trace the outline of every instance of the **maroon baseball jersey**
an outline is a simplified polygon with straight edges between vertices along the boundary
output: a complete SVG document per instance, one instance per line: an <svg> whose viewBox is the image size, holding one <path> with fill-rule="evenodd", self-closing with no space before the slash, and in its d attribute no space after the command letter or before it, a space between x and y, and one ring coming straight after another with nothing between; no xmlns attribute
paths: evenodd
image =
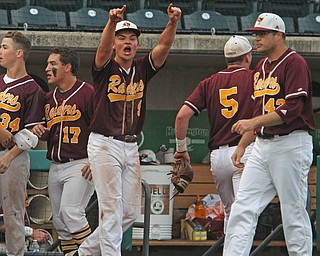
<svg viewBox="0 0 320 256"><path fill-rule="evenodd" d="M4 75L1 75L0 78L0 128L6 129L13 134L15 134L19 131L25 128L31 128L37 124L44 123L44 112L43 108L45 100L44 92L31 76L28 75L22 78L16 80L7 84L4 81Z"/></svg>
<svg viewBox="0 0 320 256"><path fill-rule="evenodd" d="M78 79L74 85L68 92L60 93L57 87L46 95L45 115L48 129L50 128L49 136L47 141L48 149L47 158L57 162L67 162L72 159L78 159L87 158L87 143L89 135L89 130L88 128L92 117L93 109L93 105L92 101L94 92L93 87L89 84Z"/></svg>
<svg viewBox="0 0 320 256"><path fill-rule="evenodd" d="M94 113L90 128L91 131L107 136L130 135L138 135L141 131L144 123L146 108L146 100L147 84L151 78L155 75L157 71L153 65L151 58L151 53L141 58L134 60L128 74L113 58L100 70L95 70L94 64L92 69L93 83L95 89L94 100Z"/></svg>
<svg viewBox="0 0 320 256"><path fill-rule="evenodd" d="M215 74L199 83L199 84L193 92L184 103L184 104L188 106L198 115L202 110L207 109L210 126L210 139L208 143L209 150L215 149L224 144L236 145L240 139L240 135L236 133L231 133L232 125L238 120L251 118L253 114L253 71L240 67L231 67Z"/></svg>
<svg viewBox="0 0 320 256"><path fill-rule="evenodd" d="M256 67L254 77L254 116L262 115L271 112L276 111L280 116L284 122L283 124L274 126L260 128L256 129L256 133L269 134L273 135L276 134L282 135L287 134L295 130L314 130L315 126L312 101L312 81L309 68L304 58L289 48L282 56L275 61L269 62L267 58L261 60Z"/></svg>

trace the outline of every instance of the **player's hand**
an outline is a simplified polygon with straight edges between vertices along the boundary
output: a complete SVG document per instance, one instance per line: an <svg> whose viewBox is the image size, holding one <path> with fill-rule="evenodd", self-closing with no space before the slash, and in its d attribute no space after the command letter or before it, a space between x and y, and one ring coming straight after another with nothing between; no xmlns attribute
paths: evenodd
<svg viewBox="0 0 320 256"><path fill-rule="evenodd" d="M190 157L187 151L183 152L175 152L174 157L174 161L177 163L181 162L181 158L185 158L183 159L187 160L188 163L190 163Z"/></svg>
<svg viewBox="0 0 320 256"><path fill-rule="evenodd" d="M37 240L39 242L37 243L42 243L46 242L48 238L48 234L44 232L37 229L33 229L33 233L32 236L33 240Z"/></svg>
<svg viewBox="0 0 320 256"><path fill-rule="evenodd" d="M39 124L35 126L32 129L32 131L39 139L44 140L46 139L50 130L50 129L41 124Z"/></svg>
<svg viewBox="0 0 320 256"><path fill-rule="evenodd" d="M0 128L0 141L3 147L8 148L10 148L14 146L13 136L12 133L5 129Z"/></svg>
<svg viewBox="0 0 320 256"><path fill-rule="evenodd" d="M0 158L0 173L2 174L6 172L10 165L13 159L11 155L7 152L5 155Z"/></svg>
<svg viewBox="0 0 320 256"><path fill-rule="evenodd" d="M92 175L91 171L90 164L88 164L84 166L81 171L82 171L82 176L89 181L93 180L92 179Z"/></svg>
<svg viewBox="0 0 320 256"><path fill-rule="evenodd" d="M176 7L175 8L171 2L167 9L168 17L169 15L169 20L174 23L176 23L180 20L182 12L180 8Z"/></svg>
<svg viewBox="0 0 320 256"><path fill-rule="evenodd" d="M245 152L245 148L241 146L238 145L231 158L232 161L234 166L236 166L238 168L244 168L244 163L241 162L241 159Z"/></svg>
<svg viewBox="0 0 320 256"><path fill-rule="evenodd" d="M245 120L241 120L237 121L233 126L232 125L231 132L236 133L238 133L242 135L246 132L249 131L253 130L255 128L253 124L252 119L243 119Z"/></svg>
<svg viewBox="0 0 320 256"><path fill-rule="evenodd" d="M126 9L126 5L123 5L121 9L119 8L115 8L110 10L109 13L109 17L110 21L115 22L113 23L117 23L121 21L122 21L124 14L124 13Z"/></svg>

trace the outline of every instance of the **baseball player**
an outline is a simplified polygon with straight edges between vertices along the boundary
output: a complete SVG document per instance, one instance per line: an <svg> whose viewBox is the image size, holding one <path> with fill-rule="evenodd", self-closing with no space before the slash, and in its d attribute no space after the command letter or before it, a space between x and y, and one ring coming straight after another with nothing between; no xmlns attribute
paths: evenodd
<svg viewBox="0 0 320 256"><path fill-rule="evenodd" d="M225 207L225 218L224 227L226 228L232 203L233 203L239 184L243 167L237 168L232 164L231 157L242 135L230 132L232 125L238 120L252 117L253 91L253 71L249 69L252 59L251 52L252 48L247 38L240 36L232 36L226 43L224 47L224 54L227 64L227 68L201 81L193 92L184 103L177 115L175 123L176 143L176 152L174 156L177 162L181 157L190 160L187 150L186 138L189 121L193 115L198 115L202 110L207 109L210 126L210 137L208 145L210 151L211 165L211 169L222 201ZM243 159L246 160L251 151L251 147L248 147Z"/></svg>
<svg viewBox="0 0 320 256"><path fill-rule="evenodd" d="M87 144L89 133L89 124L92 117L93 109L92 97L93 95L93 87L89 84L80 80L76 77L79 65L79 59L76 52L68 48L53 48L50 52L47 62L46 70L48 83L55 86L55 89L46 95L45 113L46 125L38 125L33 128L33 132L42 139L47 139L47 158L52 160L49 172L48 181L48 190L52 208L53 224L61 240L61 250L66 253L76 250L83 241L91 232L85 213L85 209L93 193L94 189L93 184L82 176L82 169L85 173L88 169Z"/></svg>
<svg viewBox="0 0 320 256"><path fill-rule="evenodd" d="M121 244L123 232L131 226L139 214L141 202L141 178L138 149L136 136L141 132L146 112L146 92L148 82L164 64L174 40L178 22L181 16L181 10L170 4L168 8L169 22L160 36L158 44L148 55L134 60L138 47L138 39L140 32L135 24L126 20L122 20L126 7L109 10L109 19L102 33L101 40L96 53L92 69L93 83L95 90L94 98L95 110L90 127L91 132L88 144L88 154L99 205L100 222L97 228L79 248L79 255L105 255L117 256L121 255ZM113 49L116 55L112 58Z"/></svg>
<svg viewBox="0 0 320 256"><path fill-rule="evenodd" d="M289 255L312 255L312 236L310 220L306 207L308 185L307 180L309 169L312 162L312 138L307 132L315 129L311 90L312 81L309 68L305 60L297 53L286 46L285 35L285 25L283 21L278 15L270 13L264 13L259 15L254 27L249 29L255 33L257 51L263 53L266 57L257 64L254 75L254 117L250 119L243 119L233 125L232 131L243 135L232 158L235 165L242 167L241 158L246 147L250 143L256 138L252 152L244 168L236 200L232 206L224 247L224 256L231 256L249 255L256 226L259 215L277 193L280 200L285 239Z"/></svg>
<svg viewBox="0 0 320 256"><path fill-rule="evenodd" d="M1 129L7 130L13 135L26 128L30 129L35 125L43 122L44 109L40 106L44 106L44 93L32 77L27 74L25 63L31 48L31 43L27 37L20 32L14 31L10 31L5 34L1 44L0 55L0 65L6 69L6 74L0 76L0 99L1 103L0 114L0 119ZM0 146L0 172L2 173L0 177L0 187L2 199L2 204L6 229L5 235L6 241L7 255L24 255L25 245L25 238L24 234L25 228L24 218L25 212L25 204L26 187L29 176L30 164L29 154L26 150L22 150L15 144L12 148L12 143L3 144L9 148Z"/></svg>

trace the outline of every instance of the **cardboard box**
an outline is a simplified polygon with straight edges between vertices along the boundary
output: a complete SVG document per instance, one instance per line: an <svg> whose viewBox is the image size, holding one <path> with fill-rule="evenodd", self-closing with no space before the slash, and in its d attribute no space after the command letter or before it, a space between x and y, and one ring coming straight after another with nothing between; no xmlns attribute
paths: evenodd
<svg viewBox="0 0 320 256"><path fill-rule="evenodd" d="M187 240L195 240L193 241L207 240L207 232L197 221L187 220L181 220L181 238Z"/></svg>

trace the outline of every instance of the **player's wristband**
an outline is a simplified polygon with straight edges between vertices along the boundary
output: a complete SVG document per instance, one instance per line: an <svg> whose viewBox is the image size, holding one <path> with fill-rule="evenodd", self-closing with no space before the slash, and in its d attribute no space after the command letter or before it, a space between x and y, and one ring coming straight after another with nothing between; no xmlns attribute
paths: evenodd
<svg viewBox="0 0 320 256"><path fill-rule="evenodd" d="M185 152L187 151L187 147L186 138L185 138L181 140L180 140L176 138L176 151L180 153Z"/></svg>
<svg viewBox="0 0 320 256"><path fill-rule="evenodd" d="M26 226L25 227L25 236L28 237L32 236L33 232L33 228Z"/></svg>

